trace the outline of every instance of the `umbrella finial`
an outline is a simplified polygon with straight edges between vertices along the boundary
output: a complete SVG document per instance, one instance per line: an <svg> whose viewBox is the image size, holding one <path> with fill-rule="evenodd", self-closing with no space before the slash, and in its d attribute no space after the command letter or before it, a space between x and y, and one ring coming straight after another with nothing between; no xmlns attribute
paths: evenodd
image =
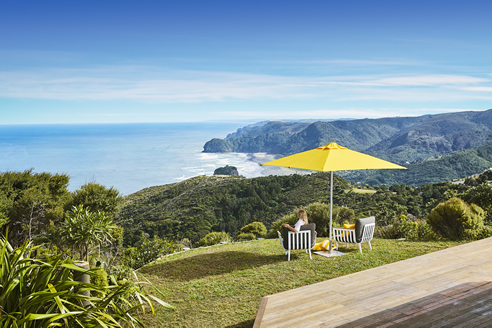
<svg viewBox="0 0 492 328"><path fill-rule="evenodd" d="M334 142L331 142L331 143L324 145L326 146L318 147L317 149L329 150L336 149L348 149L345 147L341 146Z"/></svg>

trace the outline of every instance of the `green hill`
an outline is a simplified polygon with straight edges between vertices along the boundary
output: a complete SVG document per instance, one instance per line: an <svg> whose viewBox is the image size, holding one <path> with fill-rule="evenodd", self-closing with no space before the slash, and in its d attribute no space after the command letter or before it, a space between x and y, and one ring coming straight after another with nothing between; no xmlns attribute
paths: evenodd
<svg viewBox="0 0 492 328"><path fill-rule="evenodd" d="M232 176L201 176L172 184L147 188L125 197L116 217L116 222L125 228L125 242L132 245L142 233L154 234L174 240L186 238L196 242L211 231L224 231L234 235L239 229L249 223L256 221L263 222L268 228L273 221L299 207L307 205L315 201L328 202L330 193L329 174L319 173L310 175L272 176L249 179ZM344 180L335 176L335 193L339 194L350 185Z"/></svg>

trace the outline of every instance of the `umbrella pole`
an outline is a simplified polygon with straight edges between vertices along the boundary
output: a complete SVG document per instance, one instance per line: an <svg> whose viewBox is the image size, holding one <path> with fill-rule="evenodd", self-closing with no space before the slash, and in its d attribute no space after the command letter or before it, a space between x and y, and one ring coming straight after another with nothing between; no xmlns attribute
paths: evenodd
<svg viewBox="0 0 492 328"><path fill-rule="evenodd" d="M331 171L330 184L330 213L329 232L329 249L331 255L332 249L332 215L333 197L333 171Z"/></svg>

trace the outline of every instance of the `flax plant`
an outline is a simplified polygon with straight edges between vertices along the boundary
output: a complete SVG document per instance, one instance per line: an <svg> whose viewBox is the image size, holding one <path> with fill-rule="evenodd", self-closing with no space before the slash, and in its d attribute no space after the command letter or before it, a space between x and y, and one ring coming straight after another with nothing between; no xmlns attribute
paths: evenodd
<svg viewBox="0 0 492 328"><path fill-rule="evenodd" d="M63 260L61 255L51 257L44 262L34 257L35 251L39 246L34 247L29 241L17 248L13 248L4 238L0 238L0 327L26 328L37 327L120 327L124 324L131 327L143 326L142 322L132 314L136 311L143 311L148 307L154 314L153 300L168 308L172 308L170 305L151 295L145 295L139 287L140 282L128 283L119 286L115 280L113 285L105 287L80 282L73 279L74 273L92 273L74 265L71 260Z"/></svg>

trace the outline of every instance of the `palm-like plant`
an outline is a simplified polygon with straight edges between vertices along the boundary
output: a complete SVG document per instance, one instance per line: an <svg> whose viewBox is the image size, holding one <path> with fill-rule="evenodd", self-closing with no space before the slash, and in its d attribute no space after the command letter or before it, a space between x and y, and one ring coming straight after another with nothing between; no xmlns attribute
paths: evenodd
<svg viewBox="0 0 492 328"><path fill-rule="evenodd" d="M60 234L64 237L67 244L70 245L79 252L81 259L89 260L89 255L91 248L104 245L111 243L112 235L112 231L115 227L112 223L112 217L101 211L95 212L91 212L82 205L74 206L71 213L66 217L62 224Z"/></svg>
<svg viewBox="0 0 492 328"><path fill-rule="evenodd" d="M76 266L69 260L63 260L61 255L53 257L44 262L33 257L34 251L38 248L27 242L14 250L6 240L0 237L0 327L20 327L25 328L42 327L120 327L122 322L132 326L138 325L143 326L141 322L131 314L135 310L143 310L147 306L154 312L151 299L171 309L168 304L150 295L143 294L138 286L138 281L136 284L114 285L105 287L74 281L73 272L87 273ZM86 291L92 292L92 296L87 296Z"/></svg>

